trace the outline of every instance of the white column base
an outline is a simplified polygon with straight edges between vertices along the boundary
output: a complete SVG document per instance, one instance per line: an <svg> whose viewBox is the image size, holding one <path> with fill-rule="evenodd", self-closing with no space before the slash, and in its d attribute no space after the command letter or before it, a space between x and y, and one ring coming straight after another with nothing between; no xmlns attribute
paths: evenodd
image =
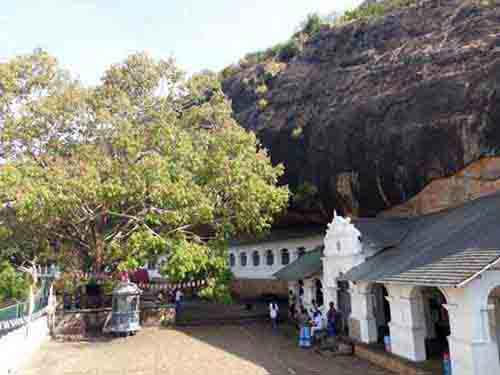
<svg viewBox="0 0 500 375"><path fill-rule="evenodd" d="M377 326L376 319L372 317L373 318L362 319L359 321L360 325L360 341L367 344L374 343L378 342L378 331Z"/></svg>
<svg viewBox="0 0 500 375"><path fill-rule="evenodd" d="M417 362L426 360L425 337L425 329L423 328L410 327L394 324L396 323L389 323L391 340L391 352L399 356ZM457 375L454 372L453 375Z"/></svg>
<svg viewBox="0 0 500 375"><path fill-rule="evenodd" d="M500 361L497 346L495 342L479 342L473 343L464 341L450 336L448 340L450 348L450 354L452 365L452 375L477 375L500 374Z"/></svg>

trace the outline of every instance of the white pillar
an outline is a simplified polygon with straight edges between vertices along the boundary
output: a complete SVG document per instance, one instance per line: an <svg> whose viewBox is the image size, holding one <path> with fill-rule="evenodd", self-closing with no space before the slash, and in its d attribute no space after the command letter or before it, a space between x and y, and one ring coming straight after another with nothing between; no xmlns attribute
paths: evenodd
<svg viewBox="0 0 500 375"><path fill-rule="evenodd" d="M422 297L421 293L417 293L414 297L411 297L411 288L402 286L392 285L387 286L389 294L388 300L390 305L391 313L391 322L389 323L391 340L391 349L393 353L400 356L413 361L423 361L426 359L425 338L425 316Z"/></svg>
<svg viewBox="0 0 500 375"><path fill-rule="evenodd" d="M303 302L305 307L309 310L312 306L312 301L314 298L313 292L314 288L314 283L313 279L307 279L303 280L304 284L303 289L304 287L304 293Z"/></svg>
<svg viewBox="0 0 500 375"><path fill-rule="evenodd" d="M449 315L450 320L451 334L448 338L453 375L469 375L500 374L500 366L498 349L496 341L490 336L488 326L489 323L488 318L489 311L467 303L463 303L459 305L446 305Z"/></svg>
<svg viewBox="0 0 500 375"><path fill-rule="evenodd" d="M373 295L368 284L362 283L351 287L350 291L351 297L351 312L349 324L350 328L349 332L352 337L364 343L376 343L378 340L378 336L376 319L374 314Z"/></svg>

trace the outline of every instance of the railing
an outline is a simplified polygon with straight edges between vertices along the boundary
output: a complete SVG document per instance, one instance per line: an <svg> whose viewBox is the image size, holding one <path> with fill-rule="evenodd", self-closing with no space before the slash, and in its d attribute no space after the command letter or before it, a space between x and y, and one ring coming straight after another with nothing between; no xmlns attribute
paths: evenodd
<svg viewBox="0 0 500 375"><path fill-rule="evenodd" d="M28 321L30 306L29 300L18 302L2 308L0 308L0 333L5 330L9 330L26 324ZM47 284L43 278L42 280L42 285L35 297L32 317L35 318L42 315L48 303L48 295Z"/></svg>
<svg viewBox="0 0 500 375"><path fill-rule="evenodd" d="M12 304L6 307L0 308L0 322L3 321L21 318L23 316L27 313L29 306L28 302L22 302L18 303Z"/></svg>

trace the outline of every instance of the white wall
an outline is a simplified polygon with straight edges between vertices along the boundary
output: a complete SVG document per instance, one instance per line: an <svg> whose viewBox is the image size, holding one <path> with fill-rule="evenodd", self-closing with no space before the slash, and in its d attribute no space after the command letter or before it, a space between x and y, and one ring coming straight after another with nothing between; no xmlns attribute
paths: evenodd
<svg viewBox="0 0 500 375"><path fill-rule="evenodd" d="M288 249L290 256L290 263L297 259L297 248L304 247L308 252L323 244L323 235L316 235L303 238L291 239L280 241L271 241L252 244L247 244L230 247L229 254L233 254L236 258L236 265L230 268L236 278L247 279L273 279L273 274L284 267L281 261L281 249ZM266 264L266 250L272 250L274 255L274 264L270 266ZM258 251L260 255L260 261L259 266L254 266L252 255L254 251ZM245 251L247 255L247 266L242 266L240 260L240 254Z"/></svg>
<svg viewBox="0 0 500 375"><path fill-rule="evenodd" d="M48 339L49 335L46 316L42 316L31 323L29 327L28 336L26 326L14 330L4 336L0 337L0 375L14 374L29 360L31 355L41 346L44 341Z"/></svg>

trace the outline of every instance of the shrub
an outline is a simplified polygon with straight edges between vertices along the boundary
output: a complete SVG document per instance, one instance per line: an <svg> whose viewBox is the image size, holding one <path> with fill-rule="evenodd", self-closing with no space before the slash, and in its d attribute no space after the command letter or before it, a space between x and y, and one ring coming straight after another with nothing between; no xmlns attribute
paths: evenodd
<svg viewBox="0 0 500 375"><path fill-rule="evenodd" d="M29 284L24 275L20 272L16 271L14 267L7 261L3 261L5 262L0 263L0 302L12 299L22 299L26 297L28 292Z"/></svg>
<svg viewBox="0 0 500 375"><path fill-rule="evenodd" d="M304 202L305 202L311 198L313 198L318 194L318 190L315 186L310 183L306 181L296 187L293 192L292 199L295 203Z"/></svg>
<svg viewBox="0 0 500 375"><path fill-rule="evenodd" d="M258 102L258 106L259 110L264 111L267 107L269 103L268 102L266 99L260 99Z"/></svg>
<svg viewBox="0 0 500 375"><path fill-rule="evenodd" d="M264 62L268 57L269 59L269 55L268 51L259 51L251 53L244 55L244 59L247 63L251 65L255 65Z"/></svg>
<svg viewBox="0 0 500 375"><path fill-rule="evenodd" d="M302 137L303 133L303 129L302 127L298 127L293 130L291 135L293 139L298 139Z"/></svg>
<svg viewBox="0 0 500 375"><path fill-rule="evenodd" d="M300 49L299 42L295 39L290 39L289 41L281 45L280 46L278 57L281 61L285 61L285 62L289 61L300 53Z"/></svg>
<svg viewBox="0 0 500 375"><path fill-rule="evenodd" d="M232 280L233 276L230 270L225 270L209 281L208 285L204 289L199 292L201 297L218 303L227 304L231 304L233 301L230 291L230 284Z"/></svg>
<svg viewBox="0 0 500 375"><path fill-rule="evenodd" d="M383 16L393 10L404 7L410 6L416 3L417 0L387 0L381 3L373 3L368 5L362 6L350 11L346 11L340 19L340 23L344 23L361 19L371 19Z"/></svg>
<svg viewBox="0 0 500 375"><path fill-rule="evenodd" d="M255 93L260 96L265 95L268 91L268 86L267 88L266 84L261 84L255 89Z"/></svg>
<svg viewBox="0 0 500 375"><path fill-rule="evenodd" d="M301 31L311 37L320 31L322 25L326 24L323 20L318 14L314 13L308 15L301 28Z"/></svg>
<svg viewBox="0 0 500 375"><path fill-rule="evenodd" d="M221 80L225 80L232 77L238 73L239 72L239 68L238 67L234 65L230 65L222 70L220 74L221 78Z"/></svg>

